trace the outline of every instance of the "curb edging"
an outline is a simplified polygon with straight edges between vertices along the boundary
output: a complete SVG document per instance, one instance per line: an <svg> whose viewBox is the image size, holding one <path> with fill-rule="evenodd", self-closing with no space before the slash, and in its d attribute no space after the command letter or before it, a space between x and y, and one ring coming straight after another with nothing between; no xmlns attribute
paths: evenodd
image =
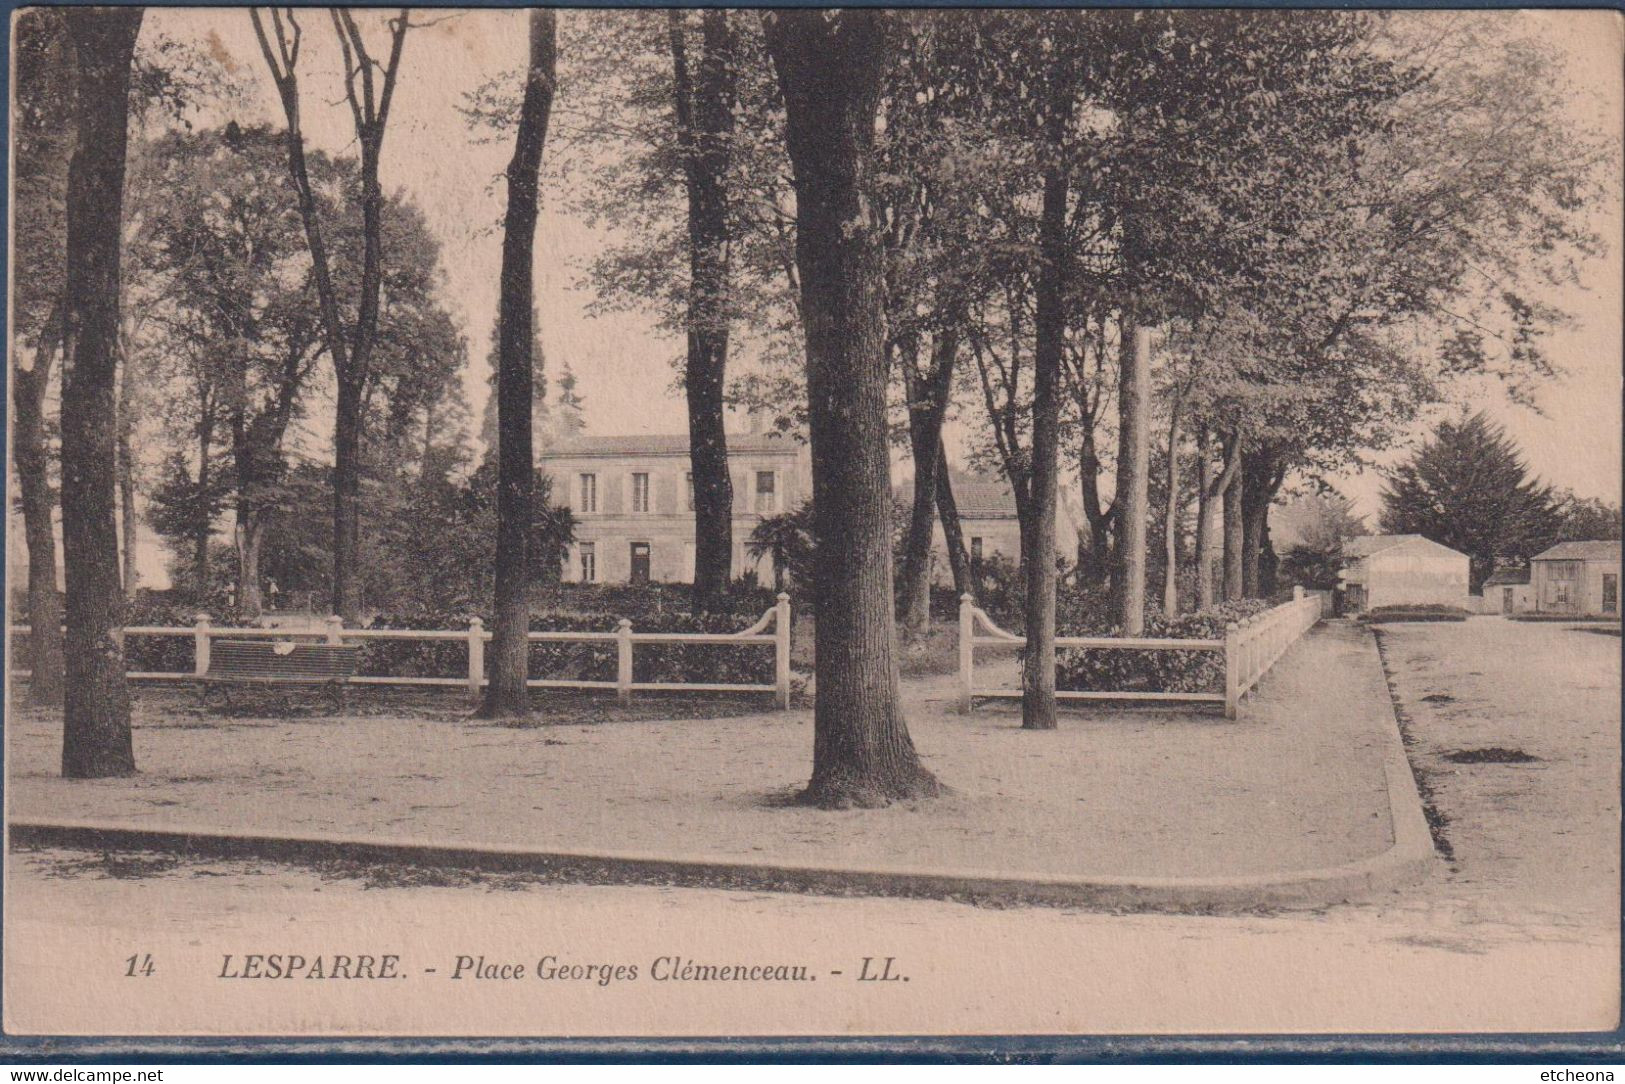
<svg viewBox="0 0 1625 1084"><path fill-rule="evenodd" d="M1238 910L1331 904L1421 881L1435 865L1436 853L1389 696L1383 696L1383 765L1393 844L1378 855L1334 866L1262 875L1189 878L1102 877L914 868L841 867L792 863L753 863L731 858L546 850L474 844L451 845L418 839L358 839L311 833L262 834L176 827L140 828L111 823L14 820L7 825L8 845L160 851L201 857L266 859L304 865L337 861L389 863L495 873L532 873L569 881L787 890L831 895L876 895L1100 907L1110 909L1195 909ZM1376 649L1369 630L1363 630L1373 653Z"/></svg>

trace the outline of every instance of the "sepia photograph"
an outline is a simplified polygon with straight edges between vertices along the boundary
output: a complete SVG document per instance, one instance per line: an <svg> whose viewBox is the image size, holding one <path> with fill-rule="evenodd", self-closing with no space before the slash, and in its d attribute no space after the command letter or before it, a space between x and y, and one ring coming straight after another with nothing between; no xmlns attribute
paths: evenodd
<svg viewBox="0 0 1625 1084"><path fill-rule="evenodd" d="M979 1058L1022 1036L1021 1057L1169 1055L1233 1036L1414 1042L1534 1034L1570 1063L1621 1052L1621 552L1623 16L1614 10L170 7L38 5L10 12L2 1049L19 1062L101 1038L131 1057L291 1041L437 1040L440 1053L656 1050L625 1043L733 1041L732 1056L874 1056L894 1036L943 1058Z"/></svg>

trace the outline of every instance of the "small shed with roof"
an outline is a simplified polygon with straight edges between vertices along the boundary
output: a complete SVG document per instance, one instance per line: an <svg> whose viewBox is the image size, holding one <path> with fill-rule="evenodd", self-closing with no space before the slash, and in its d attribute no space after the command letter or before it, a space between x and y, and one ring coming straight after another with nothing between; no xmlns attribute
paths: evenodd
<svg viewBox="0 0 1625 1084"><path fill-rule="evenodd" d="M1531 562L1531 583L1535 612L1579 616L1619 617L1619 582L1621 566L1621 541L1595 540L1562 542L1534 557Z"/></svg>
<svg viewBox="0 0 1625 1084"><path fill-rule="evenodd" d="M1397 606L1446 606L1469 609L1469 556L1417 534L1361 536L1343 543L1345 567L1339 575L1345 613Z"/></svg>
<svg viewBox="0 0 1625 1084"><path fill-rule="evenodd" d="M1484 582L1481 600L1477 608L1480 613L1512 614L1529 612L1534 609L1534 597L1530 570L1526 568L1501 568L1494 571Z"/></svg>

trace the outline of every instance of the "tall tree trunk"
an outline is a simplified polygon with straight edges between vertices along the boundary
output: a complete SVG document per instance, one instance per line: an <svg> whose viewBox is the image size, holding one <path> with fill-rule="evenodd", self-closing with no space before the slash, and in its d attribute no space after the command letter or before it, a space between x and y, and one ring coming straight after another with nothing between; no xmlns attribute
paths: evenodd
<svg viewBox="0 0 1625 1084"><path fill-rule="evenodd" d="M916 365L917 343L902 359L908 403L911 453L916 467L911 512L900 571L899 593L902 603L902 627L909 636L920 636L929 631L934 527L936 519L943 424L951 390L958 342L956 332L939 330L934 337L930 370L921 381Z"/></svg>
<svg viewBox="0 0 1625 1084"><path fill-rule="evenodd" d="M247 618L256 619L261 615L263 608L260 567L265 525L259 514L244 511L240 507L234 541L238 562L238 607Z"/></svg>
<svg viewBox="0 0 1625 1084"><path fill-rule="evenodd" d="M237 558L237 607L245 617L252 620L261 616L263 605L259 567L261 525L255 522L256 516L244 505L239 502L233 540Z"/></svg>
<svg viewBox="0 0 1625 1084"><path fill-rule="evenodd" d="M1198 432L1196 461L1197 477L1197 516L1195 546L1195 556L1197 575L1197 603L1200 610L1210 609L1215 603L1215 588L1212 564L1213 540L1213 499L1209 491L1213 474L1210 460L1211 442L1207 426L1202 426Z"/></svg>
<svg viewBox="0 0 1625 1084"><path fill-rule="evenodd" d="M122 544L122 581L126 599L134 599L138 586L138 570L137 563L139 526L136 504L136 481L133 457L133 434L136 413L133 369L130 359L130 351L122 346L122 337L118 361L120 372L117 410L118 420L116 455Z"/></svg>
<svg viewBox="0 0 1625 1084"><path fill-rule="evenodd" d="M144 8L74 8L66 15L76 60L75 129L66 198L66 311L61 420L62 438L62 504L66 593L65 682L62 772L69 779L127 775L135 772L122 632L122 600L115 509L116 397L122 210L132 56Z"/></svg>
<svg viewBox="0 0 1625 1084"><path fill-rule="evenodd" d="M533 363L531 353L532 335L534 242L538 211L539 174L556 84L556 15L551 9L531 9L529 17L529 62L514 151L507 169L508 204L505 217L499 302L498 431L498 520L495 577L495 607L489 683L479 715L488 719L523 719L528 713L528 656L530 564L529 544L535 471L532 442Z"/></svg>
<svg viewBox="0 0 1625 1084"><path fill-rule="evenodd" d="M249 548L253 514L250 502L256 479L253 459L247 435L247 391L246 368L233 365L231 387L227 398L232 404L230 418L232 461L235 485L235 520L233 532L233 546L237 559L236 589L235 596L236 608L247 619L256 620L261 616L262 604L257 569L250 570Z"/></svg>
<svg viewBox="0 0 1625 1084"><path fill-rule="evenodd" d="M335 415L333 486L333 526L332 541L334 557L331 586L332 611L341 616L345 624L353 626L360 623L362 596L358 556L361 494L361 449L365 394L362 384L354 379L353 375L339 374Z"/></svg>
<svg viewBox="0 0 1625 1084"><path fill-rule="evenodd" d="M1118 607L1118 621L1126 636L1139 636L1144 630L1149 466L1150 378L1149 329L1140 326L1131 301L1122 314L1119 393L1120 433L1117 479L1118 539L1113 585Z"/></svg>
<svg viewBox="0 0 1625 1084"><path fill-rule="evenodd" d="M939 437L936 499L951 571L954 581L956 597L967 593L976 596L975 577L971 568L965 545L961 523L952 487L951 475L944 447Z"/></svg>
<svg viewBox="0 0 1625 1084"><path fill-rule="evenodd" d="M690 78L684 27L686 14L675 9L668 11L670 46L673 60L675 107L686 182L690 271L685 379L695 520L695 561L692 606L697 613L718 607L729 585L732 547L733 499L725 425L724 390L729 343L730 229L726 184L730 158L736 74L735 46L727 11L716 7L701 13L702 47L697 84Z"/></svg>
<svg viewBox="0 0 1625 1084"><path fill-rule="evenodd" d="M1078 556L1079 574L1087 582L1098 584L1112 582L1112 529L1118 506L1104 507L1100 497L1099 480L1101 465L1093 427L1088 427L1083 435L1079 454L1081 503L1085 514L1087 534L1080 542Z"/></svg>
<svg viewBox="0 0 1625 1084"><path fill-rule="evenodd" d="M877 108L894 47L890 13L850 8L842 11L784 10L761 16L786 108L786 136L797 198L796 255L806 339L818 601L813 772L803 800L824 807L869 806L938 792L937 780L920 765L901 708L894 622L882 260L869 190Z"/></svg>
<svg viewBox="0 0 1625 1084"><path fill-rule="evenodd" d="M1268 541L1268 516L1270 507L1284 479L1285 470L1267 448L1247 454L1242 464L1243 567L1243 584L1246 597L1267 597L1273 590L1273 568L1266 570L1265 552Z"/></svg>
<svg viewBox="0 0 1625 1084"><path fill-rule="evenodd" d="M1254 451L1244 455L1241 474L1241 514L1243 526L1242 549L1242 596L1249 598L1262 597L1259 573L1259 558L1263 540L1264 522L1272 495L1268 490L1269 459L1265 453Z"/></svg>
<svg viewBox="0 0 1625 1084"><path fill-rule="evenodd" d="M18 479L28 558L27 602L29 627L30 700L39 705L61 705L63 696L62 609L57 584L56 534L53 519L54 502L49 475L49 453L45 431L45 403L50 374L61 342L64 302L60 298L53 306L32 356L32 367L15 366L11 375L14 412L13 458Z"/></svg>
<svg viewBox="0 0 1625 1084"><path fill-rule="evenodd" d="M1223 554L1224 564L1223 591L1225 602L1242 598L1244 585L1243 564L1244 538L1242 503L1242 473L1239 466L1245 445L1242 437L1236 433L1227 445L1227 462L1233 457L1239 467L1230 477L1223 490L1224 533L1223 538Z"/></svg>
<svg viewBox="0 0 1625 1084"><path fill-rule="evenodd" d="M1062 142L1070 112L1070 95L1051 104L1049 151L1056 158L1045 167L1039 239L1040 261L1036 294L1031 479L1030 488L1031 528L1023 532L1023 562L1026 587L1022 681L1023 729L1048 730L1057 727L1055 686L1056 558L1056 508L1058 499L1060 386L1066 324L1065 302L1067 247L1066 226L1069 182L1062 156Z"/></svg>
<svg viewBox="0 0 1625 1084"><path fill-rule="evenodd" d="M212 524L202 521L192 539L193 549L193 576L195 596L194 603L199 606L206 605L209 596L210 568L209 546L212 536ZM212 410L206 407L201 413L197 431L199 463L196 487L200 502L206 499L212 483L212 476L210 452L213 441L214 419Z"/></svg>
<svg viewBox="0 0 1625 1084"><path fill-rule="evenodd" d="M1259 582L1261 598L1273 598L1277 588L1278 559L1272 544L1269 520L1269 505L1266 505L1261 516L1262 521L1259 557Z"/></svg>
<svg viewBox="0 0 1625 1084"><path fill-rule="evenodd" d="M1176 400L1171 407L1169 426L1167 458L1165 466L1165 483L1167 491L1164 512L1164 565L1163 610L1165 617L1174 618L1179 611L1178 571L1180 487L1179 454L1181 402Z"/></svg>

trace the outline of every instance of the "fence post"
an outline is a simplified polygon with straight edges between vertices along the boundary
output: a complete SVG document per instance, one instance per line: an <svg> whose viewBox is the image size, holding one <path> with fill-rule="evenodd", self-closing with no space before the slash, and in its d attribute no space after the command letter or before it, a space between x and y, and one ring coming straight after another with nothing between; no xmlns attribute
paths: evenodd
<svg viewBox="0 0 1625 1084"><path fill-rule="evenodd" d="M1231 622L1226 625L1224 648L1225 677L1224 682L1225 704L1225 717L1232 720L1237 718L1239 702L1240 631L1237 622Z"/></svg>
<svg viewBox="0 0 1625 1084"><path fill-rule="evenodd" d="M618 623L616 634L617 652L617 669L616 690L617 700L622 704L630 702L633 677L633 659L632 624L629 619L621 618Z"/></svg>
<svg viewBox="0 0 1625 1084"><path fill-rule="evenodd" d="M786 710L790 707L791 647L791 607L789 594L781 591L777 594L775 612L775 683L776 703L780 710Z"/></svg>
<svg viewBox="0 0 1625 1084"><path fill-rule="evenodd" d="M208 614L200 613L195 617L194 632L195 658L195 674L199 679L206 675L210 665L210 626Z"/></svg>
<svg viewBox="0 0 1625 1084"><path fill-rule="evenodd" d="M480 695L484 674L484 639L483 620L478 616L471 616L469 622L467 645L468 657L468 671L467 682L470 696L477 699Z"/></svg>
<svg viewBox="0 0 1625 1084"><path fill-rule="evenodd" d="M1255 614L1241 623L1241 632L1246 638L1246 668L1241 673L1241 680L1248 684L1258 684L1258 679L1264 672L1263 666L1259 666L1259 660L1263 660L1264 655L1263 634L1264 630L1260 623L1264 621L1263 614Z"/></svg>
<svg viewBox="0 0 1625 1084"><path fill-rule="evenodd" d="M325 619L326 633L326 643L330 645L339 645L341 641L341 635L343 627L343 618L337 614L330 615Z"/></svg>
<svg viewBox="0 0 1625 1084"><path fill-rule="evenodd" d="M970 713L973 705L973 676L974 654L975 604L973 596L968 592L961 595L959 614L959 672L960 686L959 705L961 713Z"/></svg>

